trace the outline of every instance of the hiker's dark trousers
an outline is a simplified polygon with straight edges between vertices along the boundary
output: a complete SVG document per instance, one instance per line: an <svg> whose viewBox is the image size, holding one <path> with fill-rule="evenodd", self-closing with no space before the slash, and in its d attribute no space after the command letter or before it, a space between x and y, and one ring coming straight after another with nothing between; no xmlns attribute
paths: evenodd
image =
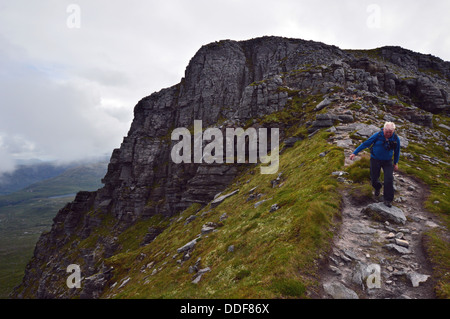
<svg viewBox="0 0 450 319"><path fill-rule="evenodd" d="M384 189L383 194L385 202L386 201L392 202L394 198L393 177L393 160L379 160L372 158L370 160L370 173L372 186L377 190L381 189L382 185L379 179L382 167L384 174Z"/></svg>

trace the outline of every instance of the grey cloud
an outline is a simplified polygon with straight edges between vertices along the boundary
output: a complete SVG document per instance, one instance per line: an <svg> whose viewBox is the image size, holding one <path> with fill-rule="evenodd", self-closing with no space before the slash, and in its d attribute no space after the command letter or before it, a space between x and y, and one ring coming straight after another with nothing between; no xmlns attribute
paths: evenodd
<svg viewBox="0 0 450 319"><path fill-rule="evenodd" d="M0 145L0 183L1 181L1 175L4 173L10 172L14 170L15 166L14 160L8 152Z"/></svg>
<svg viewBox="0 0 450 319"><path fill-rule="evenodd" d="M25 67L24 62L11 59L5 57L0 63L0 69L6 64L10 72L0 77L0 100L1 110L0 124L3 134L3 143L11 154L20 155L20 153L26 154L30 149L29 145L34 145L34 151L38 154L42 154L62 160L76 160L85 157L104 153L111 150L119 144L128 123L122 123L97 106L100 104L100 97L90 84L80 83L74 80L54 80L37 68L31 70L24 76L21 71Z"/></svg>
<svg viewBox="0 0 450 319"><path fill-rule="evenodd" d="M102 85L113 87L117 87L126 86L131 84L130 80L128 76L125 72L117 70L112 69L98 68L90 68L79 73L79 76L88 80L97 82Z"/></svg>
<svg viewBox="0 0 450 319"><path fill-rule="evenodd" d="M203 44L224 39L242 40L265 35L272 35L301 38L323 42L345 48L373 48L385 45L397 45L424 53L429 53L450 61L450 20L446 17L450 9L449 1L434 1L432 6L425 0L413 1L362 0L324 1L286 0L273 1L191 0L114 1L110 0L42 1L0 1L0 133L3 138L0 154L2 162L11 163L10 158L32 154L68 160L80 158L88 154L108 153L120 145L122 136L128 131L133 114L133 107L142 97L179 82L190 59ZM67 27L67 5L77 3L81 10L81 24L79 30ZM371 3L381 7L381 28L371 28L366 24L370 13L366 10Z"/></svg>

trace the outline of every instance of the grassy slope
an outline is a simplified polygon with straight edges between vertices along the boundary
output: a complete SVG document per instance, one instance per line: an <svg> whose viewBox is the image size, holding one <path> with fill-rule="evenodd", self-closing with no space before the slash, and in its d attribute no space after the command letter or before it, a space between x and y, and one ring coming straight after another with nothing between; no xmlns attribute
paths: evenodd
<svg viewBox="0 0 450 319"><path fill-rule="evenodd" d="M144 247L138 247L147 227L162 221L156 217L142 222L122 236L122 243L127 249L122 253L112 257L106 262L115 268L113 281L132 278L122 289L118 290L120 283L103 295L119 298L264 298L307 297L306 290L314 290L317 284L315 280L319 256L327 250L332 236L333 219L340 214L338 185L330 173L343 167L343 150L326 143L327 133L323 132L307 140L297 142L294 148L288 149L280 156L281 183L273 188L271 182L278 175L261 175L258 168L247 168L224 194L239 188L239 193L227 199L216 208L193 206L186 211L150 244ZM177 253L177 249L196 237L206 222L219 223L218 231L202 237L189 259L180 266L177 262L183 255ZM210 267L212 271L205 274L198 285L191 283L193 275L188 273L188 268L194 264L201 257L201 268ZM254 194L264 193L260 200L268 200L255 208L254 204L259 200L247 201L250 189L257 187ZM184 225L185 219L194 213L198 217L188 225ZM273 204L278 204L280 208L274 212L268 212ZM219 218L225 212L229 217L220 223ZM326 150L330 151L324 158L318 155ZM230 245L234 246L234 252L227 252ZM153 266L142 271L152 261ZM151 275L155 268L159 272Z"/></svg>

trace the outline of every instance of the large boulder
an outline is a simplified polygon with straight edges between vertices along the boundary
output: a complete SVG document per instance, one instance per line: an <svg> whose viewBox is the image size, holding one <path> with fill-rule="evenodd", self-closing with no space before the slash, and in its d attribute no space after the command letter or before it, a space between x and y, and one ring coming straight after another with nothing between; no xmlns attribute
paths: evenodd
<svg viewBox="0 0 450 319"><path fill-rule="evenodd" d="M352 290L348 288L343 284L339 282L333 282L329 283L325 283L323 286L326 293L332 296L333 299L359 299L358 295Z"/></svg>
<svg viewBox="0 0 450 319"><path fill-rule="evenodd" d="M406 218L403 212L400 208L394 206L388 207L382 203L372 203L367 206L361 210L361 213L368 215L375 218L380 218L384 221L388 221L400 224L406 224Z"/></svg>

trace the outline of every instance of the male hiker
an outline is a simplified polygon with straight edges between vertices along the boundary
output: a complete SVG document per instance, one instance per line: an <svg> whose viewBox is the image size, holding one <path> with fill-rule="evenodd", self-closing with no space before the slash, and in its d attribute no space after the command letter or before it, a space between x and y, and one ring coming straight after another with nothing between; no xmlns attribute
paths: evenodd
<svg viewBox="0 0 450 319"><path fill-rule="evenodd" d="M353 160L358 153L364 149L369 147L371 148L370 171L371 183L375 190L375 196L379 196L382 185L379 180L381 169L383 167L384 177L384 192L383 190L384 204L390 208L394 198L393 177L393 170L398 171L398 164L400 153L400 140L394 132L395 130L395 124L391 122L386 122L383 129L373 135L360 145L350 156L350 160ZM393 154L395 159L392 161Z"/></svg>

